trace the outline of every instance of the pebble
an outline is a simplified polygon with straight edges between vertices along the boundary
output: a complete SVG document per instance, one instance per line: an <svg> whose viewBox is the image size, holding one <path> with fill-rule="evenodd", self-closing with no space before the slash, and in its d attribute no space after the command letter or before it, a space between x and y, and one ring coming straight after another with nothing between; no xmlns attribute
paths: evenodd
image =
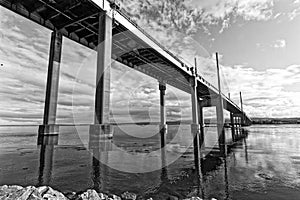
<svg viewBox="0 0 300 200"><path fill-rule="evenodd" d="M44 199L53 200L68 200L63 194L47 186L44 186L37 188L33 186L29 186L24 188L20 186L14 186L16 185L11 186L3 185L5 186L0 186L0 199L4 199L11 200L15 199L22 200L46 200Z"/></svg>
<svg viewBox="0 0 300 200"><path fill-rule="evenodd" d="M43 199L54 200L68 200L62 193L52 189L51 187L46 186L47 188L46 192L43 194L42 195Z"/></svg>
<svg viewBox="0 0 300 200"><path fill-rule="evenodd" d="M120 197L113 194L109 195L102 193L97 193L94 189L89 189L83 193L77 194L74 192L69 192L65 195L60 192L55 190L48 186L35 187L33 186L24 187L16 185L4 185L0 187L0 200L17 200L15 199L22 200L137 200L137 195L128 191L124 192ZM202 200L201 198L197 197L190 197L183 200ZM167 199L174 200L178 200L178 197L169 195ZM146 200L153 200L151 197ZM211 200L216 200L215 198Z"/></svg>
<svg viewBox="0 0 300 200"><path fill-rule="evenodd" d="M270 174L268 174L263 172L259 172L258 174L257 172L257 176L263 179L268 180L270 180L274 177Z"/></svg>
<svg viewBox="0 0 300 200"><path fill-rule="evenodd" d="M80 193L79 200L101 200L101 199L98 194L95 190L88 189L87 191L81 194Z"/></svg>
<svg viewBox="0 0 300 200"><path fill-rule="evenodd" d="M108 199L108 195L101 193L98 194L101 200L105 200Z"/></svg>
<svg viewBox="0 0 300 200"><path fill-rule="evenodd" d="M199 197L190 197L192 198L187 198L183 200L203 200Z"/></svg>
<svg viewBox="0 0 300 200"><path fill-rule="evenodd" d="M131 193L127 191L122 194L121 195L122 199L127 200L136 200L137 196L135 193Z"/></svg>

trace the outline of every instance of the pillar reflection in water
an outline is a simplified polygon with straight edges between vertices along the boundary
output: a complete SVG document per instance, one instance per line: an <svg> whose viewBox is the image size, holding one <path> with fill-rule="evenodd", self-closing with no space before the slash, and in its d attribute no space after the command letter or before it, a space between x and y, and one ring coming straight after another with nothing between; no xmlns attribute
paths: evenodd
<svg viewBox="0 0 300 200"><path fill-rule="evenodd" d="M92 154L92 173L93 189L96 190L98 192L99 192L101 187L100 170L100 154L99 149L97 150L98 149L93 149Z"/></svg>
<svg viewBox="0 0 300 200"><path fill-rule="evenodd" d="M39 136L38 140L38 144L40 147L39 167L38 181L38 185L48 185L51 183L53 163L54 157L54 151L55 147L58 143L58 135L46 135L42 136Z"/></svg>
<svg viewBox="0 0 300 200"><path fill-rule="evenodd" d="M223 157L224 167L224 176L225 192L225 199L229 199L229 186L228 175L227 162L227 158L225 157Z"/></svg>
<svg viewBox="0 0 300 200"><path fill-rule="evenodd" d="M100 149L93 149L92 158L92 175L91 179L93 182L93 189L97 191L97 192L104 191L105 191L107 186L109 175L109 170L107 165L106 164L108 161L108 152L102 152L98 150ZM103 159L104 163L100 163Z"/></svg>
<svg viewBox="0 0 300 200"><path fill-rule="evenodd" d="M238 131L239 137L238 136L239 141L242 141L244 145L244 150L246 163L248 163L248 157L247 144L247 140L248 132L247 130L240 127L237 127L236 130ZM224 175L225 193L225 199L230 199L229 181L228 170L227 160L228 158L224 155L223 154L224 171ZM234 150L232 151L233 157L233 164L235 167L237 162L235 152Z"/></svg>
<svg viewBox="0 0 300 200"><path fill-rule="evenodd" d="M243 140L244 142L245 156L246 163L248 164L248 151L247 147L248 149L247 143L247 139L248 133L245 129L244 132L245 130L245 135Z"/></svg>
<svg viewBox="0 0 300 200"><path fill-rule="evenodd" d="M101 149L92 149L92 168L91 179L93 183L93 189L97 191L97 192L104 191L105 191L106 187L106 185L108 182L109 174L109 170L107 165L106 165L108 161L108 152L101 152ZM105 163L100 163L103 162Z"/></svg>
<svg viewBox="0 0 300 200"><path fill-rule="evenodd" d="M161 172L161 184L168 182L168 174L166 162L166 152L165 148L162 148L161 151L161 161L162 165Z"/></svg>
<svg viewBox="0 0 300 200"><path fill-rule="evenodd" d="M196 166L197 179L198 187L198 196L201 196L203 200L204 198L205 200L205 184L203 176L203 172L202 174L203 170L202 166L203 164L203 160L201 159L198 166Z"/></svg>
<svg viewBox="0 0 300 200"><path fill-rule="evenodd" d="M100 131L90 131L89 140L89 149L91 153L92 169L91 175L91 179L93 182L93 187L97 192L104 191L109 180L108 181L109 175L109 169L108 165L109 159L109 153L112 149L112 139L108 136L110 136L110 131L105 131L105 129L104 129Z"/></svg>

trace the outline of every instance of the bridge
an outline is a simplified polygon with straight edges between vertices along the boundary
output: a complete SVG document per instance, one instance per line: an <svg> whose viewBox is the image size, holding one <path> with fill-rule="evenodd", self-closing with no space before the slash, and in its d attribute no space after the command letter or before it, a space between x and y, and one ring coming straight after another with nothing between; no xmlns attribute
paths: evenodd
<svg viewBox="0 0 300 200"><path fill-rule="evenodd" d="M218 136L220 150L226 154L226 145L224 125L224 109L230 112L230 123L233 130L233 139L236 135L234 129L238 127L251 125L251 120L243 110L221 92L219 79L219 88L215 87L198 74L196 64L192 66L174 55L137 25L120 9L119 5L110 0L0 0L0 5L53 31L51 37L47 82L43 123L39 128L39 137L50 135L58 135L60 126L56 122L56 114L62 46L63 37L68 38L84 46L97 51L97 64L95 106L94 124L90 125L90 138L98 138L100 134L111 135L111 128L109 112L110 92L110 69L112 61L114 60L154 78L158 81L158 88L160 92L160 131L162 148L166 145L165 139L167 132L165 100L165 93L168 84L191 94L192 117L191 131L194 137L194 156L199 157L204 138L204 126L203 107L216 106Z"/></svg>

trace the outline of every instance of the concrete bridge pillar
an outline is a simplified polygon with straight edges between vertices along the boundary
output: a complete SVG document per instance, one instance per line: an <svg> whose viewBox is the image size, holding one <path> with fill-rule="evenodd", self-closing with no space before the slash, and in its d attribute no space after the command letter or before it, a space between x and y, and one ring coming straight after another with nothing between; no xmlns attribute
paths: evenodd
<svg viewBox="0 0 300 200"><path fill-rule="evenodd" d="M159 83L160 97L160 128L161 144L161 148L164 148L166 143L167 126L166 121L166 115L165 98L166 84L164 83Z"/></svg>
<svg viewBox="0 0 300 200"><path fill-rule="evenodd" d="M238 130L237 125L238 123L236 115L233 115L234 123L234 129L235 135L235 139L238 139Z"/></svg>
<svg viewBox="0 0 300 200"><path fill-rule="evenodd" d="M235 122L236 140L239 140L241 135L241 121L242 123L240 114L236 114L235 116L234 114Z"/></svg>
<svg viewBox="0 0 300 200"><path fill-rule="evenodd" d="M198 100L197 89L197 82L195 77L191 77L190 79L191 91L192 112L192 119L191 130L193 137L194 156L196 169L201 169L200 166L201 165L199 157L200 153L199 142L200 129L199 120Z"/></svg>
<svg viewBox="0 0 300 200"><path fill-rule="evenodd" d="M99 16L98 44L97 49L97 63L96 82L95 103L95 107L94 124L90 125L90 131L89 129L90 137L90 147L95 148L99 145L99 140L104 141L112 138L112 126L108 123L110 123L110 75L112 59L111 60L112 52L112 19L105 13L100 13ZM107 149L110 142L107 143L101 145L101 148Z"/></svg>
<svg viewBox="0 0 300 200"><path fill-rule="evenodd" d="M225 138L225 134L224 123L225 123L224 119L223 108L223 103L222 98L220 95L218 98L218 103L216 105L217 123L218 140L220 151L222 155L226 155L227 153L226 143Z"/></svg>
<svg viewBox="0 0 300 200"><path fill-rule="evenodd" d="M216 63L217 67L218 85L218 90L219 94L216 100L217 100L216 105L217 122L218 140L220 151L220 153L223 155L227 155L227 148L225 142L225 134L224 123L225 123L223 110L224 106L223 103L223 99L221 89L221 84L220 73L218 57L218 53L216 53Z"/></svg>
<svg viewBox="0 0 300 200"><path fill-rule="evenodd" d="M165 165L166 167L166 151L164 147L165 147L166 143L167 128L166 119L166 115L165 98L166 84L161 82L159 83L160 97L160 123L159 130L160 134L161 152L161 161L163 174L167 173L166 172Z"/></svg>
<svg viewBox="0 0 300 200"><path fill-rule="evenodd" d="M231 111L230 114L230 122L231 126L232 140L234 143L235 139L235 128L234 115Z"/></svg>
<svg viewBox="0 0 300 200"><path fill-rule="evenodd" d="M58 125L55 124L56 120L57 101L58 97L59 78L61 58L62 48L62 34L59 32L54 31L51 35L50 50L48 69L47 80L46 91L44 111L43 125L39 125L39 137L43 136L44 135L58 135L59 129Z"/></svg>
<svg viewBox="0 0 300 200"><path fill-rule="evenodd" d="M198 117L200 127L200 131L199 142L200 148L204 148L205 146L204 139L205 141L204 130L205 123L204 122L203 107L204 107L203 104L203 100L199 100L198 98L198 108L199 112Z"/></svg>

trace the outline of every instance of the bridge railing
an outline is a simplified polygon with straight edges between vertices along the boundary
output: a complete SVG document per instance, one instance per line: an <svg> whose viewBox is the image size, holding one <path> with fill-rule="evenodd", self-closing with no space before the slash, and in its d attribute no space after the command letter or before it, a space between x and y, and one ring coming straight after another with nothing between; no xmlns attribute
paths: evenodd
<svg viewBox="0 0 300 200"><path fill-rule="evenodd" d="M142 28L133 20L130 17L125 11L119 10L114 10L116 11L130 22L140 31L150 39L157 45L171 56L176 60L181 63L182 67L183 66L187 65L181 60L177 57L165 47L155 39Z"/></svg>

